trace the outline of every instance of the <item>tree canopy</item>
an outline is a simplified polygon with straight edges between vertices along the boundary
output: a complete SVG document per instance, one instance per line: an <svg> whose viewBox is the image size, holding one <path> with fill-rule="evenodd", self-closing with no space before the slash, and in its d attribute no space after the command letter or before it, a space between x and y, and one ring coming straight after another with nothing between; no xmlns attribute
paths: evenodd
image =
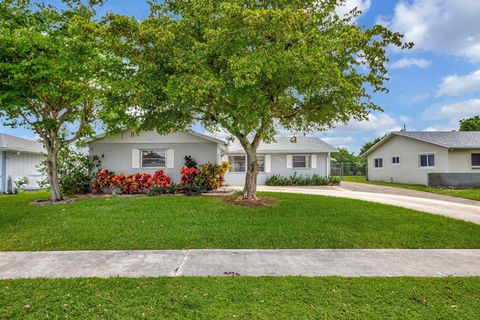
<svg viewBox="0 0 480 320"><path fill-rule="evenodd" d="M373 92L386 92L385 82L387 77L385 48L390 45L408 49L412 44L402 42L402 36L379 24L367 29L353 23L360 11L354 10L344 18L336 14L336 7L345 2L340 0L319 1L289 0L168 0L152 5L150 17L140 22L120 16L110 15L109 31L116 54L124 57L125 65L113 90L110 109L105 118L109 127L140 125L144 128L154 128L162 132L184 129L197 122L209 130L225 129L241 143L247 155L246 198L255 197L256 178L258 171L256 152L260 141L271 142L280 126L294 133L306 133L330 128L337 123L343 123L352 119L366 120L370 110L382 110L370 99Z"/></svg>
<svg viewBox="0 0 480 320"><path fill-rule="evenodd" d="M361 148L359 154L361 155L365 153L367 151L377 143L385 137L386 136L380 136L382 137L378 137L371 141L365 143Z"/></svg>
<svg viewBox="0 0 480 320"><path fill-rule="evenodd" d="M460 122L460 126L459 130L462 131L480 131L480 116L475 116L473 117L461 120Z"/></svg>
<svg viewBox="0 0 480 320"><path fill-rule="evenodd" d="M97 24L94 20L95 14L94 8L100 1L91 0L86 4L79 0L65 1L66 6L63 10L31 0L8 0L0 2L0 116L6 124L15 127L21 126L33 130L39 137L47 152L47 166L53 201L62 199L58 183L57 155L61 149L83 137L93 133L93 124L97 117L97 108L100 104L101 94L100 76L105 65L105 58L100 52L96 36Z"/></svg>

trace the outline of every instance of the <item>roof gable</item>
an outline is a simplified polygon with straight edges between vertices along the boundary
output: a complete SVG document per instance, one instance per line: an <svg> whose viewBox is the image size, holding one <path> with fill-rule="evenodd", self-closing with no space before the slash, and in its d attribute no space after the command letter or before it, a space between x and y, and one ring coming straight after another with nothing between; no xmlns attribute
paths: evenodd
<svg viewBox="0 0 480 320"><path fill-rule="evenodd" d="M37 153L41 153L45 151L41 143L34 141L2 133L0 133L0 150L7 150L24 152Z"/></svg>
<svg viewBox="0 0 480 320"><path fill-rule="evenodd" d="M192 131L179 132L175 132L163 135L158 133L157 131L145 131L135 132L131 130L125 130L118 134L110 136L103 134L96 137L87 142L87 144L94 143L201 143L210 142L218 144L226 144L223 140L218 139Z"/></svg>

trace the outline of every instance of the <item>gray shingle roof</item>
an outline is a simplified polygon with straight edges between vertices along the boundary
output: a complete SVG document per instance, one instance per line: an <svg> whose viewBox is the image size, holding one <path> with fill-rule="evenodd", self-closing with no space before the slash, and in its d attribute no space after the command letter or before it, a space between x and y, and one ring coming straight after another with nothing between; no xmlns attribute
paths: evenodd
<svg viewBox="0 0 480 320"><path fill-rule="evenodd" d="M463 149L480 148L480 132L460 132L456 131L442 132L415 132L403 131L401 132L394 132L394 134L407 137L418 140L437 145L447 148L454 149Z"/></svg>
<svg viewBox="0 0 480 320"><path fill-rule="evenodd" d="M22 138L17 137L2 133L0 133L0 150L5 150L27 152L36 153L40 153L44 152L44 150L41 143L34 141Z"/></svg>
<svg viewBox="0 0 480 320"><path fill-rule="evenodd" d="M337 150L332 146L320 139L315 137L296 137L296 143L292 142L290 137L276 137L276 142L272 143L260 143L258 150L258 152L271 152L275 153L288 152L333 152ZM245 153L240 143L236 139L228 148L228 153Z"/></svg>

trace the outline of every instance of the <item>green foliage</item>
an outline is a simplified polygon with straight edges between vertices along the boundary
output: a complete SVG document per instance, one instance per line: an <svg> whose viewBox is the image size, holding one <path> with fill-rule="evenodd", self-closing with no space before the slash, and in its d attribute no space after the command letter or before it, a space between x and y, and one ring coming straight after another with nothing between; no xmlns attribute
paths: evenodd
<svg viewBox="0 0 480 320"><path fill-rule="evenodd" d="M24 190L26 186L27 186L29 182L28 177L21 177L23 178L19 178L15 181L14 182L16 190Z"/></svg>
<svg viewBox="0 0 480 320"><path fill-rule="evenodd" d="M402 42L402 36L380 25L367 29L353 23L359 12L354 10L345 18L340 18L335 11L341 0L324 1L186 0L176 0L153 4L149 18L139 22L119 15L110 15L108 34L113 52L124 58L124 66L114 73L108 110L103 118L110 131L123 126L154 129L164 132L185 129L198 120L206 129L225 129L239 140L247 154L247 177L256 173L256 151L261 141L272 141L279 125L292 132L308 132L327 129L338 123L344 123L352 119L366 120L370 111L382 109L370 99L373 92L387 92L386 47L390 45L409 49L413 44Z"/></svg>
<svg viewBox="0 0 480 320"><path fill-rule="evenodd" d="M80 152L75 151L68 147L61 150L59 155L58 166L58 175L60 187L62 194L67 195L86 194L92 191L91 185L97 174L101 168L101 160L97 155L93 156ZM39 168L39 172L46 173L47 169L44 162Z"/></svg>
<svg viewBox="0 0 480 320"><path fill-rule="evenodd" d="M97 110L102 98L102 81L109 55L101 54L97 31L99 26L95 19L96 13L93 6L102 1L87 1L73 0L65 1L65 5L61 10L34 0L10 0L0 2L0 117L3 123L12 127L24 127L33 131L38 135L46 150L49 180L52 190L52 200L59 200L61 196L58 188L56 155L69 144L93 133L93 124L98 118Z"/></svg>
<svg viewBox="0 0 480 320"><path fill-rule="evenodd" d="M197 169L198 168L198 164L194 157L190 155L186 155L184 158L184 166L188 168L193 168Z"/></svg>
<svg viewBox="0 0 480 320"><path fill-rule="evenodd" d="M178 186L174 183L170 183L168 187L157 186L153 186L152 188L147 190L146 194L149 196L155 196L166 195L170 194L171 195L180 193L180 190Z"/></svg>
<svg viewBox="0 0 480 320"><path fill-rule="evenodd" d="M338 148L338 152L334 152L331 154L331 158L336 160L338 164L342 162L345 163L361 164L365 163L365 159L362 157L358 156L344 148Z"/></svg>
<svg viewBox="0 0 480 320"><path fill-rule="evenodd" d="M365 153L367 151L374 145L384 138L386 136L381 136L383 137L378 137L373 140L366 143L361 147L360 152L359 154L361 155Z"/></svg>
<svg viewBox="0 0 480 320"><path fill-rule="evenodd" d="M460 122L460 126L459 130L462 131L480 131L480 116L475 116L470 118L461 120Z"/></svg>
<svg viewBox="0 0 480 320"><path fill-rule="evenodd" d="M332 176L328 177L323 177L316 174L309 176L297 175L296 171L293 176L287 177L279 175L273 175L267 178L265 182L267 186L331 186L340 184L340 178Z"/></svg>

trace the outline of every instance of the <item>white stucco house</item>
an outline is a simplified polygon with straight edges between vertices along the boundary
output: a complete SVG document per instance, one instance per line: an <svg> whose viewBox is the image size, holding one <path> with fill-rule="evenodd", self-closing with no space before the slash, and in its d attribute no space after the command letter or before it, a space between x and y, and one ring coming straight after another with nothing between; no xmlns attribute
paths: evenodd
<svg viewBox="0 0 480 320"><path fill-rule="evenodd" d="M14 182L21 178L27 177L28 183L25 189L38 189L39 187L38 182L45 177L43 174L39 173L38 168L41 162L45 160L43 153L44 151L42 145L38 142L9 135L0 133L0 140L1 164L0 173L0 192L4 193L12 189Z"/></svg>
<svg viewBox="0 0 480 320"><path fill-rule="evenodd" d="M480 187L480 132L415 132L401 131L388 133L384 138L365 152L362 156L367 157L368 165L367 179L375 181L381 181L410 184L416 184L447 187Z"/></svg>
<svg viewBox="0 0 480 320"><path fill-rule="evenodd" d="M130 174L138 172L145 172L152 173L160 169L164 169L166 173L174 181L178 183L180 179L180 170L184 163L184 157L188 155L193 156L199 164L208 162L217 163L228 161L231 167L225 177L227 185L243 185L246 173L246 156L238 141L230 144L223 140L192 131L174 133L166 135L161 135L155 131L148 131L136 133L126 129L120 134L111 137L102 135L87 142L90 154L100 156L102 163L102 167L119 173ZM261 143L258 150L258 157L260 168L258 179L258 184L264 184L267 177L276 174L290 176L295 173L305 175L317 174L325 177L330 175L330 153L337 151L334 147L317 138L309 137L298 137L295 144L287 137L277 137L275 143L267 144Z"/></svg>

